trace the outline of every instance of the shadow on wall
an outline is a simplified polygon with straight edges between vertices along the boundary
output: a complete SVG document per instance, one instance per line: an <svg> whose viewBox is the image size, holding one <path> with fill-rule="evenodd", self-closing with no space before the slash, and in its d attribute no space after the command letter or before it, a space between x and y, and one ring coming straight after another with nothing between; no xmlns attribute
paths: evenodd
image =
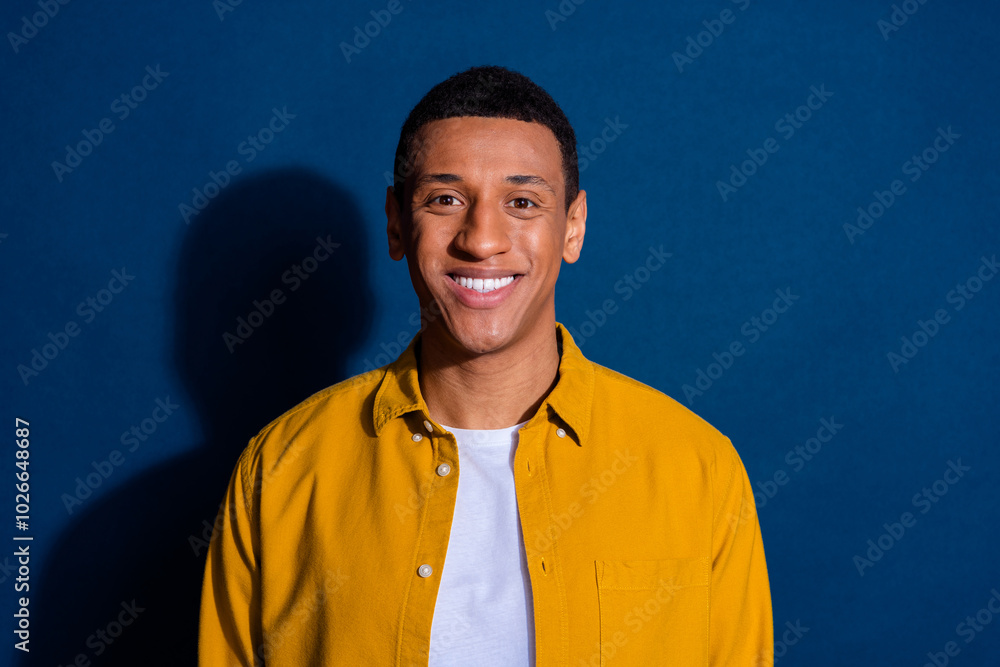
<svg viewBox="0 0 1000 667"><path fill-rule="evenodd" d="M309 395L346 377L346 360L367 338L375 306L368 288L367 239L361 216L350 194L308 171L292 169L268 174L232 184L192 221L181 242L174 306L176 310L175 363L189 395L178 409L197 411L206 442L136 476L103 497L91 499L54 546L52 562L40 578L38 601L33 608L31 664L73 665L81 653L94 665L195 665L201 583L209 534L238 454L261 427Z"/></svg>

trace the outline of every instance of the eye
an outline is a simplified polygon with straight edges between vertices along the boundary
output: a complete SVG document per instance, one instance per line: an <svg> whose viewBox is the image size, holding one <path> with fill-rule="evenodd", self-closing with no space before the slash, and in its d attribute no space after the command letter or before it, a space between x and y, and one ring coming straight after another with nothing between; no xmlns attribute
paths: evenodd
<svg viewBox="0 0 1000 667"><path fill-rule="evenodd" d="M442 205L448 207L456 205L460 203L458 199L455 196L447 194L443 194L435 197L428 202L434 204L434 203Z"/></svg>
<svg viewBox="0 0 1000 667"><path fill-rule="evenodd" d="M514 208L518 208L525 209L538 206L533 201L527 198L519 197L514 199L510 202Z"/></svg>

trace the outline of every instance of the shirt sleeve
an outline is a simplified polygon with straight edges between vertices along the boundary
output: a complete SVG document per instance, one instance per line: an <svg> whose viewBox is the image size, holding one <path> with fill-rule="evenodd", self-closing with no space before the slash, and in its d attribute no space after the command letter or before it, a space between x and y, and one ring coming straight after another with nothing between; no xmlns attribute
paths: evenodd
<svg viewBox="0 0 1000 667"><path fill-rule="evenodd" d="M263 665L262 658L255 662L254 647L261 646L259 558L259 534L253 512L253 480L248 447L241 456L231 476L209 546L203 582L200 615L198 661L199 667Z"/></svg>
<svg viewBox="0 0 1000 667"><path fill-rule="evenodd" d="M710 617L710 664L755 667L769 667L773 665L773 628L770 590L760 526L750 483L742 462L729 440L717 455L715 519L714 517Z"/></svg>

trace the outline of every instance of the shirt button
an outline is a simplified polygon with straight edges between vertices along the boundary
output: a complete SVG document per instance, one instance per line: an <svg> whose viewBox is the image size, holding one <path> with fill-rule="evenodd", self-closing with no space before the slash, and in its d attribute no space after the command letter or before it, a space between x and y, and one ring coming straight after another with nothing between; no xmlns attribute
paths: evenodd
<svg viewBox="0 0 1000 667"><path fill-rule="evenodd" d="M429 577L434 572L431 566L427 564L422 564L418 569L418 575L423 578Z"/></svg>
<svg viewBox="0 0 1000 667"><path fill-rule="evenodd" d="M566 436L566 431L562 428L558 428L556 432L556 433L558 437L563 438Z"/></svg>
<svg viewBox="0 0 1000 667"><path fill-rule="evenodd" d="M424 420L424 425L428 432L433 432L433 426L428 420Z"/></svg>
<svg viewBox="0 0 1000 667"><path fill-rule="evenodd" d="M446 464L447 463L442 463L437 467L436 471L438 475L442 477L446 476L450 473L451 469L450 465Z"/></svg>
<svg viewBox="0 0 1000 667"><path fill-rule="evenodd" d="M414 442L418 442L422 440L423 436L419 433L414 433L411 438Z"/></svg>

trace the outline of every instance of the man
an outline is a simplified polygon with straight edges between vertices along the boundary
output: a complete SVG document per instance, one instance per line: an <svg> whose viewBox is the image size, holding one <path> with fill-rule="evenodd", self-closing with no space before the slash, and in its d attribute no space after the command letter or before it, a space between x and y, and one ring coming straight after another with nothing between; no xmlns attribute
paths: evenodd
<svg viewBox="0 0 1000 667"><path fill-rule="evenodd" d="M320 391L264 428L248 445L234 471L208 558L201 611L200 658L201 665L683 665L771 665L773 660L770 594L760 530L747 475L729 439L658 390L588 361L555 315L554 290L561 263L579 259L585 232L587 194L579 188L574 132L550 95L522 75L497 67L472 68L435 86L413 110L403 126L396 155L396 181L385 193L389 255L406 263L426 322L397 361Z"/></svg>

